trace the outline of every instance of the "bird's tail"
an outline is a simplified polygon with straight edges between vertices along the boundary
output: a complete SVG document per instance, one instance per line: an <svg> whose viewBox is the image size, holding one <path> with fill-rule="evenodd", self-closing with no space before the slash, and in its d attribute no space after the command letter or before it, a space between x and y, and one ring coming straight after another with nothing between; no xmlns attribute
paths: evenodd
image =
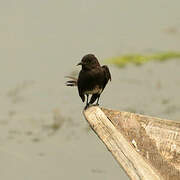
<svg viewBox="0 0 180 180"><path fill-rule="evenodd" d="M71 79L65 82L67 83L65 83L67 87L68 86L77 86L77 78L76 78L72 76L67 76L65 77Z"/></svg>

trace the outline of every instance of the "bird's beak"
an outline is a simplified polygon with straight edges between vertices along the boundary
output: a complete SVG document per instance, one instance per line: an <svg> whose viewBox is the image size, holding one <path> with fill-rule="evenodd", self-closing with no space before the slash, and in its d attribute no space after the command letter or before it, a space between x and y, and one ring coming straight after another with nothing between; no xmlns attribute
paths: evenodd
<svg viewBox="0 0 180 180"><path fill-rule="evenodd" d="M82 65L82 62L81 62L77 64L77 66L80 65Z"/></svg>

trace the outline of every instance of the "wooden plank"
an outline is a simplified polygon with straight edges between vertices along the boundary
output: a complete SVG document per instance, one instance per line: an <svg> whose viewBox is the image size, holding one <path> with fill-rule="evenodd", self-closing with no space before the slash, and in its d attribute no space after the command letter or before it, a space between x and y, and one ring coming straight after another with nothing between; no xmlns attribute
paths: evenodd
<svg viewBox="0 0 180 180"><path fill-rule="evenodd" d="M124 169L131 179L136 180L154 180L158 179L169 180L176 180L180 179L180 123L174 121L164 120L147 116L135 114L133 113L116 111L100 108L96 106L92 106L85 110L84 111L84 115L86 119L92 128L99 137L104 143L117 161Z"/></svg>

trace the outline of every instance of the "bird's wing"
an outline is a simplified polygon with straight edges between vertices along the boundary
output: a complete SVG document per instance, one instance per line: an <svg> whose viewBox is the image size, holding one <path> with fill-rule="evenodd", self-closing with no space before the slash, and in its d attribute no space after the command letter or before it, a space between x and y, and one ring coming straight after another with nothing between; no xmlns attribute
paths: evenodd
<svg viewBox="0 0 180 180"><path fill-rule="evenodd" d="M77 82L78 89L79 95L84 103L85 100L84 92L83 88L83 84L84 80L82 71L80 71L79 76Z"/></svg>
<svg viewBox="0 0 180 180"><path fill-rule="evenodd" d="M102 66L105 76L107 83L110 79L111 82L111 76L108 66L104 65Z"/></svg>

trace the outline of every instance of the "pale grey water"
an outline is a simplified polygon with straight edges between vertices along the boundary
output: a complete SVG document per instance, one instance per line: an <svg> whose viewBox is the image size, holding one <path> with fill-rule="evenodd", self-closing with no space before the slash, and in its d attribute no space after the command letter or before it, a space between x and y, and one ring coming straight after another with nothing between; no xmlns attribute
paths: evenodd
<svg viewBox="0 0 180 180"><path fill-rule="evenodd" d="M125 53L166 51L171 50L178 51L180 47L180 14L179 10L180 4L179 0L170 1L160 0L144 1L140 0L130 1L99 1L91 0L63 1L33 0L29 1L17 0L11 1L1 1L0 12L0 70L1 74L0 79L1 84L0 95L1 114L0 119L0 178L4 180L31 180L88 179L103 179L128 179L128 178L93 132L87 130L87 124L82 115L83 104L77 94L77 89L64 87L65 76L75 70L79 72L79 68L75 66L85 53L95 53L103 65L103 59ZM107 87L100 100L100 104L104 107L115 109L132 111L174 120L180 120L180 95L179 60L172 60L162 63L149 63L139 67L131 65L123 69L110 66L113 81ZM56 119L62 126L57 130L51 126Z"/></svg>

